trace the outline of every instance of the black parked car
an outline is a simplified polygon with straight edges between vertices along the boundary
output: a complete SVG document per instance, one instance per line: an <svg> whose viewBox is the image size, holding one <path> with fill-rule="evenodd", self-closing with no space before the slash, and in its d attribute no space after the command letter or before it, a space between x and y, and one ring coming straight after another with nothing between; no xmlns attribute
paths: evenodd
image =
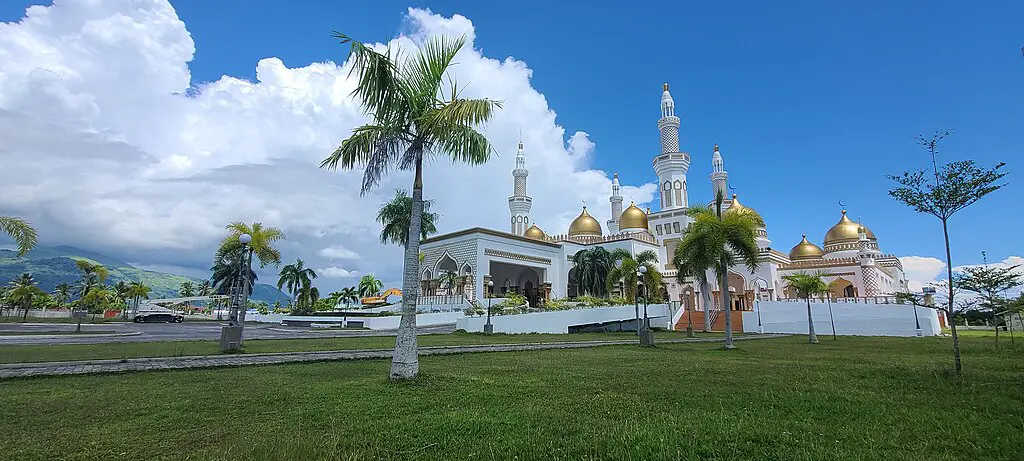
<svg viewBox="0 0 1024 461"><path fill-rule="evenodd" d="M148 312L139 312L134 318L134 323L157 323L161 322L168 323L181 323L184 319L183 315L175 312L165 311L152 311Z"/></svg>

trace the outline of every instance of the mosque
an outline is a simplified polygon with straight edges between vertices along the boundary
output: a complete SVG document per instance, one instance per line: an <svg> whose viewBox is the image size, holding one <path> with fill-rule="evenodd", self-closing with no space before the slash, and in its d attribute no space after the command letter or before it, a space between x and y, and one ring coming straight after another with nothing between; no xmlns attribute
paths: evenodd
<svg viewBox="0 0 1024 461"><path fill-rule="evenodd" d="M658 266L663 275L662 293L665 298L698 311L706 310L699 284L677 282L672 256L690 221L687 174L691 161L690 153L680 151L679 134L680 119L675 115L674 102L666 82L661 97L661 117L658 121L662 151L653 158L653 168L658 180L660 211L643 210L631 202L624 210L618 175L614 175L609 199L612 218L602 226L585 207L564 234L546 233L530 219L532 200L527 191L528 170L522 141L518 146L513 177L513 193L508 199L510 218L508 232L476 227L424 239L421 245L421 296L461 294L470 299L482 298L489 285L495 295L512 292L524 295L532 305L553 298L572 298L580 294L573 269L573 256L579 251L599 246L609 250L621 248L635 254L652 249L658 256ZM822 271L831 287L832 299L854 300L888 295L908 288L901 263L895 255L882 253L875 234L863 224L852 221L843 210L839 219L824 235L821 247L804 235L787 254L772 248L766 226L757 230L757 244L761 251L761 264L752 274L744 266L733 267L728 274L731 311L753 310L755 299L773 301L796 297L781 277L789 274ZM711 157L712 171L710 178L712 195L728 190L728 177L723 156L716 144ZM709 273L712 311L721 311L718 281ZM723 205L725 212L745 207L734 193ZM441 282L441 274L456 273L458 282L454 286Z"/></svg>

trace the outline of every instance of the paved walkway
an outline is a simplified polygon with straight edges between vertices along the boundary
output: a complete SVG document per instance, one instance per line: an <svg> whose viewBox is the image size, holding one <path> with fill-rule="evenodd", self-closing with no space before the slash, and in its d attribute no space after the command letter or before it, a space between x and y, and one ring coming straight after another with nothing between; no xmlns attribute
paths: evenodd
<svg viewBox="0 0 1024 461"><path fill-rule="evenodd" d="M140 371L241 366L253 365L383 358L391 358L393 349L374 349L370 350L356 350L251 354L236 354L205 356L156 357L150 358L21 363L0 365L0 379L20 377L112 373ZM499 352L553 349L569 349L616 345L637 345L637 340L614 340L610 341L591 341L509 344L419 347L419 355L438 355L481 352ZM721 342L721 338L662 339L658 343ZM787 335L764 335L736 337L736 341L787 336Z"/></svg>

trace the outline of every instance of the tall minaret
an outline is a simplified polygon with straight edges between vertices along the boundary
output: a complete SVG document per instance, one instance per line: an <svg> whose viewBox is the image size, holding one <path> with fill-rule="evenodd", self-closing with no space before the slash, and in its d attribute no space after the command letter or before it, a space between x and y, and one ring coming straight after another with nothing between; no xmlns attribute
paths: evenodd
<svg viewBox="0 0 1024 461"><path fill-rule="evenodd" d="M680 120L674 113L674 101L669 91L669 86L665 82L661 102L661 117L658 122L661 145L661 152L654 160L654 168L659 180L659 196L662 210L668 210L684 208L688 207L686 176L690 162L690 158L688 154L680 152L679 145L679 132Z"/></svg>
<svg viewBox="0 0 1024 461"><path fill-rule="evenodd" d="M878 276L876 272L875 253L870 247L870 242L867 236L865 228L860 224L858 227L858 255L860 262L861 272L864 288L864 292L861 296L879 296L879 289Z"/></svg>
<svg viewBox="0 0 1024 461"><path fill-rule="evenodd" d="M728 188L727 183L728 173L725 171L723 158L719 151L719 146L715 143L712 164L713 162L713 172L710 176L713 186L713 194L712 201L720 191L723 197L728 201Z"/></svg>
<svg viewBox="0 0 1024 461"><path fill-rule="evenodd" d="M612 194L609 199L611 206L611 219L607 220L607 225L610 234L615 234L619 232L618 222L623 210L622 206L623 200L622 196L620 194L620 185L617 173L614 173L612 183Z"/></svg>
<svg viewBox="0 0 1024 461"><path fill-rule="evenodd" d="M511 233L517 235L523 235L531 224L528 216L532 206L532 198L527 195L527 178L529 173L525 166L525 159L522 141L519 141L516 159L516 166L512 173L514 180L514 194L508 199L511 216Z"/></svg>

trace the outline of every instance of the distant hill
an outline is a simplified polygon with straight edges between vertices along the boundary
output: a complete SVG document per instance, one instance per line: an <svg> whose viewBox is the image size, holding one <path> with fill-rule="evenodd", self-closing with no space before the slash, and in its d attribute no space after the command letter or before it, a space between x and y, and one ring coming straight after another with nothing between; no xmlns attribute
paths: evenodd
<svg viewBox="0 0 1024 461"><path fill-rule="evenodd" d="M17 257L14 251L0 249L0 284L5 284L19 275L26 272L33 275L42 290L49 292L58 284L65 283L73 284L81 278L74 259L87 259L104 265L110 273L107 284L115 284L119 281L141 281L152 289L150 297L155 298L177 297L180 285L186 281L192 281L198 284L203 280L190 277L139 269L123 261L98 253L67 246L37 247L23 257ZM274 286L258 282L254 287L251 299L265 302L271 305L276 301L287 302L290 298Z"/></svg>

